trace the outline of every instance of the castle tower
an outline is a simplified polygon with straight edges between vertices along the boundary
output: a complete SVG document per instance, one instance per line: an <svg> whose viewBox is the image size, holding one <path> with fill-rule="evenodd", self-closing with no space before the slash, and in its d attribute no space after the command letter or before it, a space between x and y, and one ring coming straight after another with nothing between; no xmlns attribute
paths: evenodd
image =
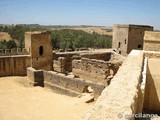
<svg viewBox="0 0 160 120"><path fill-rule="evenodd" d="M153 31L153 27L152 26L136 25L115 24L114 26L113 24L113 33L112 48L116 50L119 54L121 54L125 56L130 53L132 49L137 49L142 50L143 48L143 42L144 32L147 31Z"/></svg>
<svg viewBox="0 0 160 120"><path fill-rule="evenodd" d="M52 48L50 40L50 32L46 31L44 32L26 32L25 35L25 47L27 51L31 56L31 67L35 68L35 69L52 70Z"/></svg>

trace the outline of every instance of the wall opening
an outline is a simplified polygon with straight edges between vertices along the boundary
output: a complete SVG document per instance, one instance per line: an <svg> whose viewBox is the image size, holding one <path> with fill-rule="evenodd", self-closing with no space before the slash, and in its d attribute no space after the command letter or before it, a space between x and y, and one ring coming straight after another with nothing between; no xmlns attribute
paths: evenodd
<svg viewBox="0 0 160 120"><path fill-rule="evenodd" d="M126 38L125 40L125 45L126 43Z"/></svg>
<svg viewBox="0 0 160 120"><path fill-rule="evenodd" d="M137 48L142 48L142 45L138 44Z"/></svg>
<svg viewBox="0 0 160 120"><path fill-rule="evenodd" d="M43 54L43 46L40 46L39 49L39 55L42 56Z"/></svg>
<svg viewBox="0 0 160 120"><path fill-rule="evenodd" d="M121 44L119 41L118 46L119 49L121 45Z"/></svg>

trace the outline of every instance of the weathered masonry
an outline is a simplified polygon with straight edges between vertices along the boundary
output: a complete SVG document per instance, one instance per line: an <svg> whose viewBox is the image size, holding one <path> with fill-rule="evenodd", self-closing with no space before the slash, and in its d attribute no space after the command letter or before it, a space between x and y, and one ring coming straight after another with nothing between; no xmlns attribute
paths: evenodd
<svg viewBox="0 0 160 120"><path fill-rule="evenodd" d="M156 51L160 52L160 32L151 31L147 31L145 32L144 41L144 50L151 51Z"/></svg>
<svg viewBox="0 0 160 120"><path fill-rule="evenodd" d="M130 53L132 49L136 49L141 50L143 49L143 42L144 32L147 31L153 31L153 27L151 26L135 25L130 25L116 24L114 25L113 26L113 33L112 48L116 50L119 54L121 54L125 56Z"/></svg>
<svg viewBox="0 0 160 120"><path fill-rule="evenodd" d="M93 93L94 98L97 98L105 87L108 86L110 81L119 68L119 67L122 63L124 59L125 58L112 51L103 52L97 51L87 51L83 52L77 51L79 52L68 52L54 53L53 56L53 70L55 71L38 70L31 68L33 67L27 68L27 76L30 78L31 82L34 86L38 85L43 86L50 88L55 92L72 96L77 96L82 94L83 93L88 92L89 87L93 89ZM80 61L81 65L76 63ZM82 71L80 75L78 71ZM86 69L81 69L83 68L88 68ZM93 75L89 75L89 73L91 74ZM86 61L87 59L87 62L83 62Z"/></svg>
<svg viewBox="0 0 160 120"><path fill-rule="evenodd" d="M120 120L118 119L127 120L135 120L134 114L141 114L142 112L148 114L154 114L158 116L160 113L160 88L159 90L160 82L160 78L159 69L155 66L159 66L160 64L160 53L158 52L143 51L133 50L129 55L125 61L123 63L121 67L113 78L110 85L104 89L101 95L97 100L93 107L92 107L88 110L84 116L83 120ZM158 69L155 70L155 67Z"/></svg>
<svg viewBox="0 0 160 120"><path fill-rule="evenodd" d="M124 59L119 55L113 52L107 52L105 53L101 53L89 54L87 55L86 53L82 54L83 58L79 60L74 60L72 63L72 67L73 67L72 71L74 76L84 79L86 79L92 81L96 83L100 83L105 85L108 86L112 77L115 75L122 63ZM97 57L97 59L93 58L96 57Z"/></svg>
<svg viewBox="0 0 160 120"><path fill-rule="evenodd" d="M26 32L25 35L25 47L27 51L31 57L31 67L35 68L35 69L52 70L52 47L50 41L50 32L46 32L47 31L43 32Z"/></svg>
<svg viewBox="0 0 160 120"><path fill-rule="evenodd" d="M0 76L19 76L17 75L21 76L25 76L27 72L26 68L30 66L31 65L30 62L31 60L29 55L16 55L12 56L0 56Z"/></svg>

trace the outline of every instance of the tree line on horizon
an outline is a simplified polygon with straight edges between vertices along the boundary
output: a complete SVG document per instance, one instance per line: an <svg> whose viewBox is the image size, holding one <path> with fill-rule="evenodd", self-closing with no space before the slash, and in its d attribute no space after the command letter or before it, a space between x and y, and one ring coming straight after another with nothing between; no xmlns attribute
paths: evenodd
<svg viewBox="0 0 160 120"><path fill-rule="evenodd" d="M51 42L53 49L66 49L70 48L70 49L74 50L77 48L111 48L111 44L112 36L108 35L101 35L94 32L91 34L81 30L65 29L61 30L50 30L51 34ZM23 48L24 46L24 38L25 32L30 31L37 31L48 30L45 28L40 28L25 26L19 25L15 25L17 26L0 26L0 32L8 32L10 35L12 39L12 40L7 41L3 40L0 41L0 49L6 49L19 48Z"/></svg>
<svg viewBox="0 0 160 120"><path fill-rule="evenodd" d="M108 35L101 35L94 32L92 34L85 32L81 30L65 29L61 30L57 30L51 31L51 39L52 45L54 49L69 49L67 48L74 50L77 48L111 48L111 44L112 36Z"/></svg>

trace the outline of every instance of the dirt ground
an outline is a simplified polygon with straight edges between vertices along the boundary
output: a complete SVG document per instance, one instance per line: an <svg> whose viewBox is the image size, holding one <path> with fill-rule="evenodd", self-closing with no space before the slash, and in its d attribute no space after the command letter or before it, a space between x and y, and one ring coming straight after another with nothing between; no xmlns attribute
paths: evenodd
<svg viewBox="0 0 160 120"><path fill-rule="evenodd" d="M55 93L48 89L39 87L27 87L21 83L26 82L27 78L28 77L1 77L0 80L0 120L80 120L90 105L94 104L92 103L89 104L84 102L83 98L79 98L69 97L64 95L60 95Z"/></svg>

